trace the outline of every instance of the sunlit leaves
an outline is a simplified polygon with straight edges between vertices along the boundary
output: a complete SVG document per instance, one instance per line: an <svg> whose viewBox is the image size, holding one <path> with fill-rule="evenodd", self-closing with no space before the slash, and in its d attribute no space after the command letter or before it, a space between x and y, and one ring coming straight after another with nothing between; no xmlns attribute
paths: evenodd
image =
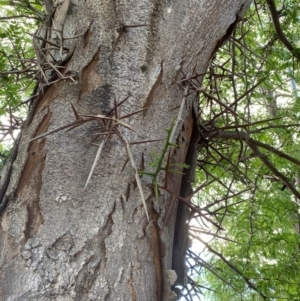
<svg viewBox="0 0 300 301"><path fill-rule="evenodd" d="M205 230L224 236L235 242L217 238L208 244L216 253L209 252L204 247L207 269L203 264L198 279L199 284L207 286L211 289L204 292L205 300L299 300L300 263L299 208L300 201L286 188L281 179L272 172L244 140L223 141L221 131L240 131L248 134L251 138L277 149L299 160L300 156L299 148L300 104L297 88L300 78L298 63L293 56L277 38L266 2L257 0L237 29L231 41L219 52L211 68L215 74L222 74L222 79L212 82L211 72L204 81L204 85L210 88L209 92L231 108L235 108L235 114L206 96L200 95L201 122L206 128L202 130L207 140L200 148L197 182L201 183L207 179L215 179L214 183L202 190L195 202L202 208L210 205L211 217L225 229L223 232L206 223L201 224ZM299 47L299 1L275 1L279 11L282 28L295 47ZM300 167L268 149L259 147L261 153L299 192L300 188ZM254 85L261 81L260 85L251 91ZM215 254L223 254L225 260ZM270 121L258 123L266 118Z"/></svg>
<svg viewBox="0 0 300 301"><path fill-rule="evenodd" d="M0 6L1 10L0 17L0 106L0 142L8 138L10 139L16 134L15 130L20 128L22 121L19 117L21 116L26 117L26 109L27 105L20 107L21 103L28 99L32 92L35 85L34 72L34 65L30 63L31 59L35 56L31 38L27 33L35 31L42 12L40 12L41 6L40 2L28 2L23 0L21 1L1 1ZM6 150L3 154L4 158L7 154ZM3 163L0 158L0 165Z"/></svg>

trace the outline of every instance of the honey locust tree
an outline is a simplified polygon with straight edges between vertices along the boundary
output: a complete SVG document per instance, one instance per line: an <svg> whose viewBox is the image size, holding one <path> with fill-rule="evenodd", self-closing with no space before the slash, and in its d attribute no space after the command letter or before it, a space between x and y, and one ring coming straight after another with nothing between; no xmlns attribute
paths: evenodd
<svg viewBox="0 0 300 301"><path fill-rule="evenodd" d="M12 77L16 75L17 83L32 86L31 80L37 84L30 98L28 115L21 132L2 170L0 198L0 246L0 295L2 300L166 300L176 298L171 289L174 279L172 256L176 253L175 263L183 260L186 239L184 210L176 214L177 201L181 195L188 204L196 158L196 147L199 137L197 122L198 93L201 86L201 79L217 49L230 34L251 3L247 0L196 1L132 0L125 1L103 0L44 2L45 12L41 14L40 3L20 0L0 3L16 7L17 13L9 12L8 27L3 35L1 64L7 69L1 75L1 90L11 86ZM16 44L9 32L17 29L17 16L27 19L33 12L40 23L39 28L28 33L32 38L34 57L21 48L23 35ZM16 123L14 111L18 105L4 97L8 104L6 110L10 116L9 132ZM14 88L10 97L22 99L22 92ZM197 79L198 86L188 84L190 77ZM178 274L183 273L180 264L176 269ZM173 253L173 239L178 250ZM182 175L184 163L189 166Z"/></svg>

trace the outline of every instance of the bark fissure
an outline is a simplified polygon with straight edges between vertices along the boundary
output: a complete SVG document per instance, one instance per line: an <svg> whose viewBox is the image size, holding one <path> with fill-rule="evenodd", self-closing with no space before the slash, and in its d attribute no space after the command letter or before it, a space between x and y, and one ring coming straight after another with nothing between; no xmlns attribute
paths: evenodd
<svg viewBox="0 0 300 301"><path fill-rule="evenodd" d="M32 178L35 173L35 169L39 168L40 163L41 164L43 165L44 157L42 154L43 150L43 148L44 142L34 141L30 144L28 151L29 156L25 166L24 167L23 172L20 178L18 186L16 191L16 195L19 195L24 188L25 185L28 185L28 180ZM51 112L47 111L49 112L46 114L41 122L39 127L36 133L37 136L47 131L49 124L51 116ZM40 189L42 184L41 179L41 173L38 172L39 179L38 180L38 186Z"/></svg>
<svg viewBox="0 0 300 301"><path fill-rule="evenodd" d="M96 89L97 87L101 85L103 81L101 77L97 72L97 65L99 61L100 57L100 46L99 48L94 55L91 60L85 67L83 67L81 75L80 74L79 79L81 83L81 89L79 95L79 100L81 100L84 95L92 90Z"/></svg>
<svg viewBox="0 0 300 301"><path fill-rule="evenodd" d="M190 210L183 201L179 201L177 209L177 214L175 230L174 235L173 254L172 261L172 267L176 272L177 276L176 285L180 285L184 286L187 281L186 254L187 249L189 244L188 231L188 221ZM198 143L200 138L197 120L195 118L196 117L193 113L194 118L191 117L191 123L187 127L189 146L186 154L185 163L189 167L184 170L181 184L180 197L187 197L191 195L193 191L192 185L194 181L195 177L195 171L197 163L197 151Z"/></svg>
<svg viewBox="0 0 300 301"><path fill-rule="evenodd" d="M164 272L162 260L163 258L161 250L161 237L159 228L158 223L158 216L154 209L153 211L152 209L152 217L153 221L151 235L150 245L153 252L152 256L154 265L155 272L155 276L157 287L156 292L157 300L162 301L163 293L164 283L163 270Z"/></svg>
<svg viewBox="0 0 300 301"><path fill-rule="evenodd" d="M162 81L163 69L161 69L155 82L153 85L151 90L143 106L143 109L148 108L150 108L153 104L155 100L154 99L154 91L156 92L155 95L156 99L158 95L158 92L157 92L160 88L162 84ZM145 117L148 111L148 110L145 110L143 113L143 114Z"/></svg>
<svg viewBox="0 0 300 301"><path fill-rule="evenodd" d="M134 282L133 271L134 267L131 267L130 272L130 276L128 280L129 286L130 286L131 298L132 301L138 301L135 288L134 287Z"/></svg>
<svg viewBox="0 0 300 301"><path fill-rule="evenodd" d="M92 37L93 33L93 32L91 28L91 25L93 24L91 24L87 31L84 35L84 45L83 47L84 49L89 45L91 37Z"/></svg>
<svg viewBox="0 0 300 301"><path fill-rule="evenodd" d="M25 165L18 184L15 195L18 198L23 199L26 203L27 216L27 220L24 231L24 238L25 242L38 231L39 227L43 224L43 216L41 212L40 205L40 193L43 184L42 180L42 176L45 165L46 155L43 151L43 142L34 141L30 145L28 151L28 157L27 161ZM37 135L47 131L51 117L51 113L49 112L45 115L40 124L37 131ZM35 187L34 191L31 187Z"/></svg>

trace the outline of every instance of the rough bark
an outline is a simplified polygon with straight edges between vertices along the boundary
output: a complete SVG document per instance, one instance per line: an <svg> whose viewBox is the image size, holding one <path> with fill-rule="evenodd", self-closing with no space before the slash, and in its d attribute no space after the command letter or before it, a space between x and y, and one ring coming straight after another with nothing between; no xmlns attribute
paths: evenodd
<svg viewBox="0 0 300 301"><path fill-rule="evenodd" d="M74 39L66 40L65 44L70 50L63 74L76 74L78 81L62 80L45 88L44 94L35 100L29 119L22 132L16 156L12 158L12 168L7 163L2 174L0 233L0 300L171 300L174 296L170 289L174 227L176 220L176 205L172 210L166 225L162 231L162 226L171 197L162 190L157 203L153 194L150 177L142 176L143 188L150 218L148 222L130 163L123 169L127 154L123 142L115 135L107 141L88 187L84 189L97 149L90 141L97 132L97 122L91 122L66 133L60 132L26 144L29 139L75 120L70 103L81 113L95 114L113 109L114 97L120 101L130 94L132 96L119 108L122 115L144 108L143 112L124 119L135 131L119 126L121 134L130 142L167 137L164 129L169 128L177 116L184 92L174 81L180 80L183 72L189 77L197 61L196 73L204 73L222 38L228 34L227 30L247 8L250 1L246 0L195 1L191 0L129 0L125 1L105 0L72 1L68 4L67 0L59 3L53 16L52 28L62 28L65 38L84 34ZM197 101L194 94L186 98L183 113L172 142L180 144L180 148L174 148L171 153L171 163L185 163L194 124L192 109ZM143 166L148 170L152 152L156 149L160 153L165 140L153 143L131 145L131 149L138 167ZM175 195L180 193L181 175L169 173L168 187ZM127 28L118 40L118 20L128 25L144 24L147 26ZM162 172L160 179L162 186L165 178Z"/></svg>

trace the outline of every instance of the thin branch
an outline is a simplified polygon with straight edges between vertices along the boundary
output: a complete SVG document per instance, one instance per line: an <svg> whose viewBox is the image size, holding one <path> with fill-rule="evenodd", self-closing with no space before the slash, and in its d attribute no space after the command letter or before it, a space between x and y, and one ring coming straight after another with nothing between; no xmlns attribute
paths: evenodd
<svg viewBox="0 0 300 301"><path fill-rule="evenodd" d="M300 124L299 123L295 123L295 124L278 125L272 125L265 127L254 130L249 131L249 133L259 133L265 130L279 128L283 128L296 127L300 127Z"/></svg>
<svg viewBox="0 0 300 301"><path fill-rule="evenodd" d="M300 194L296 189L282 173L278 171L274 165L272 163L265 155L261 153L256 144L253 143L248 141L248 143L247 143L252 150L259 158L270 170L271 172L281 180L283 184L285 184L288 189L293 193L296 198L300 200Z"/></svg>
<svg viewBox="0 0 300 301"><path fill-rule="evenodd" d="M273 147L267 144L265 144L257 140L250 138L248 133L243 132L239 132L239 137L236 131L231 132L227 131L223 131L225 132L215 132L218 137L218 138L225 139L232 139L236 140L240 138L248 144L257 145L255 146L261 147L291 162L297 165L298 166L300 166L300 161L293 157L281 151L280 151Z"/></svg>
<svg viewBox="0 0 300 301"><path fill-rule="evenodd" d="M209 235L214 237L219 238L223 240L229 241L235 243L239 243L235 241L234 241L223 236L221 236L215 233L199 230L199 228L198 227L194 227L190 226L189 229L190 231L202 234ZM198 239L198 236L194 235L193 236L190 232L191 237L192 236L196 239Z"/></svg>
<svg viewBox="0 0 300 301"><path fill-rule="evenodd" d="M27 19L34 19L40 21L42 20L38 17L27 15L15 15L13 16L0 17L0 23L3 20L4 21L12 19L26 18Z"/></svg>
<svg viewBox="0 0 300 301"><path fill-rule="evenodd" d="M266 0L267 3L272 17L272 19L276 33L278 38L283 44L291 53L294 57L295 56L298 60L300 55L295 53L297 49L295 48L294 47L287 38L282 29L281 26L278 12L276 8L275 2L272 0Z"/></svg>
<svg viewBox="0 0 300 301"><path fill-rule="evenodd" d="M209 251L217 256L231 269L243 279L248 286L250 288L257 292L262 298L263 300L267 300L267 297L257 288L255 284L251 282L251 280L244 275L239 269L230 262L220 253L213 249L210 245L199 238L199 239L205 246Z"/></svg>
<svg viewBox="0 0 300 301"><path fill-rule="evenodd" d="M202 266L214 275L219 279L225 283L229 286L233 288L236 291L238 291L232 284L216 272L211 266L198 256L196 256L197 260L198 260L200 265ZM189 252L192 252L190 249Z"/></svg>

